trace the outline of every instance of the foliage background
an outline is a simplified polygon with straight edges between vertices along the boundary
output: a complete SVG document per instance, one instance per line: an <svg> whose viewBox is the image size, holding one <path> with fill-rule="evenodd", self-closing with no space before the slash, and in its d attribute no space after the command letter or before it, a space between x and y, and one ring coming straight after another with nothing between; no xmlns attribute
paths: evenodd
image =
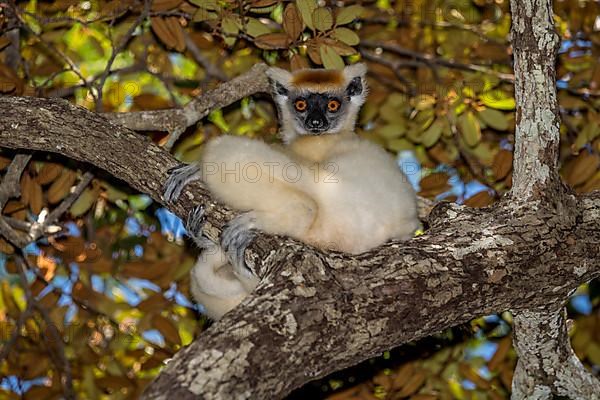
<svg viewBox="0 0 600 400"><path fill-rule="evenodd" d="M60 97L99 112L121 112L178 107L262 61L290 69L322 66L335 69L360 60L368 62L370 94L359 120L358 133L398 155L398 161L422 196L480 207L491 204L510 188L514 124L509 5L505 0L397 1L150 0L94 1L59 0L52 2L34 0L0 3L0 94ZM62 231L42 238L21 250L0 239L0 398L136 398L179 347L189 344L209 324L190 300L188 273L198 252L183 239L182 223L146 196L134 192L97 170L91 182L59 222ZM289 396L294 399L330 397L334 399L508 399L515 359L510 340L510 314L487 316L393 351L309 385ZM562 118L561 171L563 178L578 193L600 189L600 67L597 62L600 42L600 4L592 1L564 0L555 3L555 23L563 42L558 56L557 83ZM214 113L178 137L165 132L142 132L158 144L168 147L184 162L196 159L207 139L224 133L278 141L274 106L267 95L257 95ZM64 201L87 167L63 159L36 154L21 178L22 197L8 201L1 214L6 220L32 222ZM569 311L573 319L572 344L579 357L597 373L600 367L600 284L593 282L580 288L570 300ZM13 155L5 151L0 156L0 170L5 172ZM25 253L28 266L23 273L14 256Z"/></svg>

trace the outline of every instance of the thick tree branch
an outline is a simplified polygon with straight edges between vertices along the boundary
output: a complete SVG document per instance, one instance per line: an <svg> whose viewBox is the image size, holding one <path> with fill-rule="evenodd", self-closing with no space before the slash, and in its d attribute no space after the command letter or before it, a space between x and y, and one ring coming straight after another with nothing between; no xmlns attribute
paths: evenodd
<svg viewBox="0 0 600 400"><path fill-rule="evenodd" d="M250 297L206 332L191 346L179 352L148 390L146 398L255 398L278 398L306 382L365 359L391 347L425 336L478 316L510 309L521 310L563 300L578 285L600 274L600 260L597 255L600 238L600 195L578 198L564 194L565 210L543 202L535 209L501 203L490 209L470 209L451 204L437 206L430 216L431 228L427 234L405 243L391 243L358 256L321 252L292 240L261 235L245 254L264 280ZM178 163L167 152L125 128L108 121L102 116L58 100L27 98L0 98L0 142L3 147L51 152L92 164L160 201L166 170ZM218 227L233 215L231 211L214 203L200 184L193 184L171 209L183 218L193 206L205 202L209 222Z"/></svg>

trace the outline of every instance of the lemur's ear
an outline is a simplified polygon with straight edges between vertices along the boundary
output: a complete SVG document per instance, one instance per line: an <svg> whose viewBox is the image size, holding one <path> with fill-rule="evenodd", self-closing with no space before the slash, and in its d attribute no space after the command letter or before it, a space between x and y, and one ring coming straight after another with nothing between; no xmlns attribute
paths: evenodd
<svg viewBox="0 0 600 400"><path fill-rule="evenodd" d="M266 72L266 74L269 78L272 84L273 88L273 95L288 96L288 90L292 77L291 73L285 70L274 67L270 67Z"/></svg>
<svg viewBox="0 0 600 400"><path fill-rule="evenodd" d="M343 73L345 79L346 85L346 94L351 97L362 95L364 91L365 87L365 77L367 69L366 64L362 63L350 65L344 68Z"/></svg>

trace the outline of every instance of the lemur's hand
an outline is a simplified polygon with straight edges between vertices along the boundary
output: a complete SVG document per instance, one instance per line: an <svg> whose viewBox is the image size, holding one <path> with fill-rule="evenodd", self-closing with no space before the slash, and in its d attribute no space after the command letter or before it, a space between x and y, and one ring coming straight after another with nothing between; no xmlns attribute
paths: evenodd
<svg viewBox="0 0 600 400"><path fill-rule="evenodd" d="M190 164L182 164L168 170L168 177L165 184L163 196L164 200L168 203L173 203L178 199L184 187L188 184L194 181L202 178L201 167L199 164L194 163Z"/></svg>
<svg viewBox="0 0 600 400"><path fill-rule="evenodd" d="M246 249L256 235L255 230L256 220L253 212L247 212L236 217L227 224L221 234L221 247L231 262L235 273L241 276L249 277L254 275L247 266L244 257L244 253Z"/></svg>

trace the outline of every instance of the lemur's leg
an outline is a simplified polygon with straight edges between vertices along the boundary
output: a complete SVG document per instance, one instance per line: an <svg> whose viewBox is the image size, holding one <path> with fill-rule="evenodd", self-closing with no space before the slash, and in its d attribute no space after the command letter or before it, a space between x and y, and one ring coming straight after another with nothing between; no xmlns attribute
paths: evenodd
<svg viewBox="0 0 600 400"><path fill-rule="evenodd" d="M166 181L163 196L166 202L171 203L177 200L185 186L194 181L202 178L201 170L201 166L195 162L191 164L183 164L172 168L167 171L169 175Z"/></svg>
<svg viewBox="0 0 600 400"><path fill-rule="evenodd" d="M234 273L243 278L250 278L254 275L247 266L244 259L244 254L246 249L256 235L256 212L247 212L237 216L226 225L221 234L221 247L233 266Z"/></svg>
<svg viewBox="0 0 600 400"><path fill-rule="evenodd" d="M306 237L318 213L318 207L316 203L311 197L284 184L275 183L279 188L276 193L270 193L271 185L264 188L265 197L271 195L267 208L263 209L257 209L239 215L228 223L221 234L221 247L231 262L235 273L246 278L252 273L245 264L244 255L246 249L256 235L257 230L272 234L287 235L301 240Z"/></svg>

